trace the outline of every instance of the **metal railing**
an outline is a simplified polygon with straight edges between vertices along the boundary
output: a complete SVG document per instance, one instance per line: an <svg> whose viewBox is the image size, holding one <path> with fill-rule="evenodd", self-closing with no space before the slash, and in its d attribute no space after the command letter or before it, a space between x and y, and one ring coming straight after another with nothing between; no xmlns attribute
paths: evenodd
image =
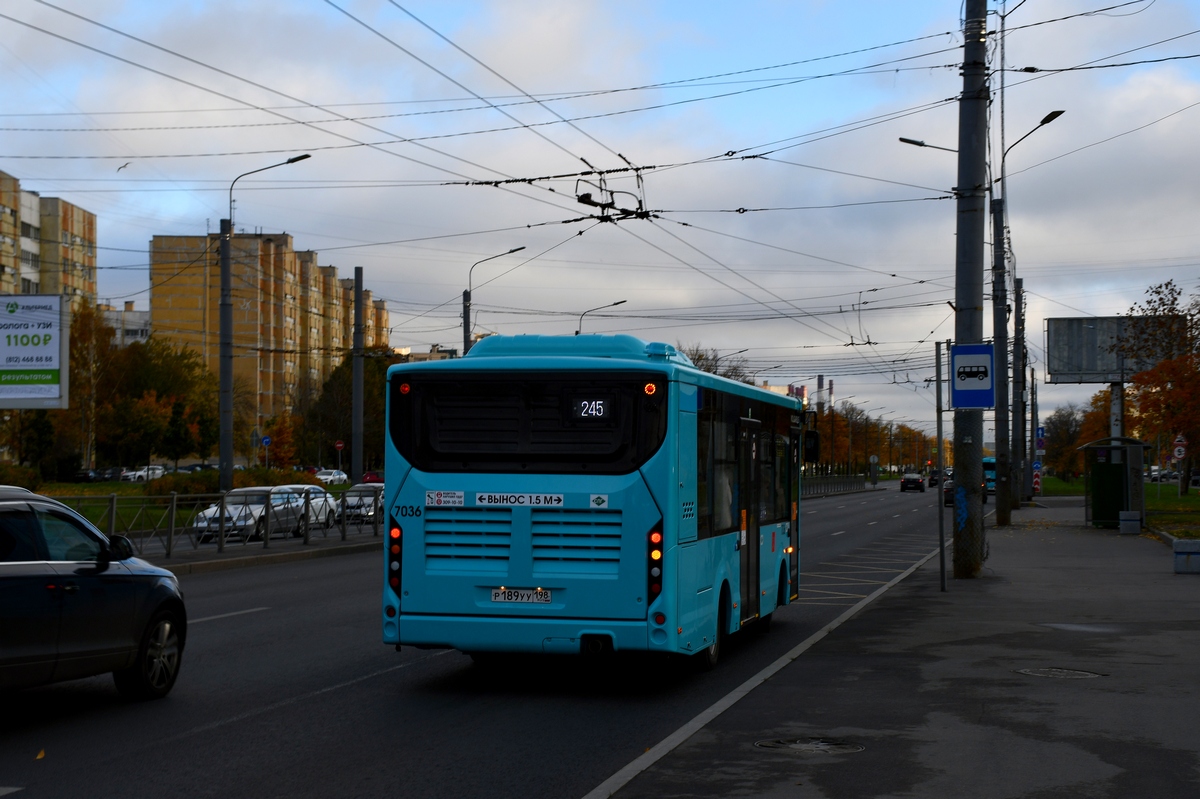
<svg viewBox="0 0 1200 799"><path fill-rule="evenodd" d="M867 485L867 478L863 475L820 475L801 477L801 496L814 496L861 491L865 490Z"/></svg>
<svg viewBox="0 0 1200 799"><path fill-rule="evenodd" d="M382 503L377 499L374 511L349 520L345 495L334 503L323 503L323 508L314 508L309 493L303 496L302 508L272 503L269 492L264 490L261 495L238 491L238 502L227 505L225 494L145 496L81 496L56 498L86 518L107 535L123 535L130 539L138 556L170 556L182 547L197 550L210 547L217 552L225 552L229 547L268 548L283 541L308 546L316 536L325 539L338 535L343 542L351 536L380 536ZM251 507L260 503L264 507L251 524L231 524L238 518L227 513L229 507ZM247 502L261 497L262 503Z"/></svg>

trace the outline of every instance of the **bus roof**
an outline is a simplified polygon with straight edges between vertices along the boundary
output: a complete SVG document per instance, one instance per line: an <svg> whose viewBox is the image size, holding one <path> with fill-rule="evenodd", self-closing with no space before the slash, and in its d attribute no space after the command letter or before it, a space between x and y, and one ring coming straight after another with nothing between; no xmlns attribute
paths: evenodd
<svg viewBox="0 0 1200 799"><path fill-rule="evenodd" d="M649 342L630 335L592 335L571 336L520 335L514 336L493 335L479 340L464 358L396 364L389 368L389 379L394 373L474 371L489 371L497 367L506 368L512 363L508 359L519 362L522 368L530 368L532 359L546 359L537 365L550 369L609 368L609 364L597 363L601 358L627 362L623 364L612 363L613 369L631 365L635 362L676 375L689 374L688 382L704 387L715 388L746 396L759 396L774 403L787 406L798 406L800 400L697 369L689 357L672 345L661 342Z"/></svg>
<svg viewBox="0 0 1200 799"><path fill-rule="evenodd" d="M693 366L691 359L671 345L661 342L647 342L631 335L594 335L560 336L530 335L506 336L497 335L484 338L474 345L465 358L470 359L512 356L555 356L612 358L658 362L672 362L680 365Z"/></svg>

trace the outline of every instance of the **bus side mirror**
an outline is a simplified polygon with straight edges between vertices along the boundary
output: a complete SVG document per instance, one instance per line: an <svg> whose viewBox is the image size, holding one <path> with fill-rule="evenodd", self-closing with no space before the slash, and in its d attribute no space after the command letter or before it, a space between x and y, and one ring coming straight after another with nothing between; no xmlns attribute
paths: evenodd
<svg viewBox="0 0 1200 799"><path fill-rule="evenodd" d="M815 463L819 462L820 447L820 436L818 432L814 430L805 430L803 436L803 459L805 463Z"/></svg>

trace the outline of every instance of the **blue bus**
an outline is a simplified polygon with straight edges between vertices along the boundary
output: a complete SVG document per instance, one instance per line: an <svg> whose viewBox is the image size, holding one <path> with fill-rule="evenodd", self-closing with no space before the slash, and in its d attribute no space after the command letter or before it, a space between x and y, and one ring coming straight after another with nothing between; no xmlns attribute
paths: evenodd
<svg viewBox="0 0 1200 799"><path fill-rule="evenodd" d="M995 457L983 457L982 462L985 489L984 500L986 503L986 496L990 494L993 495L996 493L996 474L997 470Z"/></svg>
<svg viewBox="0 0 1200 799"><path fill-rule="evenodd" d="M388 515L381 624L385 644L455 649L480 657L502 652L583 654L635 650L698 655L701 667L716 665L723 637L796 598L799 579L800 403L796 400L703 372L673 346L625 336L485 337L462 359L394 365L388 370L385 500Z"/></svg>

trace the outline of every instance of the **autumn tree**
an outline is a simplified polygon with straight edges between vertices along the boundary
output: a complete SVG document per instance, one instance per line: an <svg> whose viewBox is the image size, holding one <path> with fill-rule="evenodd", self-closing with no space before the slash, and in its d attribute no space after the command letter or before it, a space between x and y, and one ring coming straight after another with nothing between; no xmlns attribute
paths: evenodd
<svg viewBox="0 0 1200 799"><path fill-rule="evenodd" d="M746 359L737 355L720 356L716 349L707 349L698 344L687 345L677 342L676 348L688 357L698 369L727 378L743 382L752 382Z"/></svg>
<svg viewBox="0 0 1200 799"><path fill-rule="evenodd" d="M1064 406L1060 406L1043 421L1046 443L1044 460L1046 467L1062 479L1069 481L1072 475L1080 470L1081 456L1078 450L1084 418L1084 411L1073 403L1068 403Z"/></svg>
<svg viewBox="0 0 1200 799"><path fill-rule="evenodd" d="M1115 345L1115 350L1129 360L1152 365L1132 375L1133 389L1141 419L1141 433L1144 438L1162 438L1170 441L1182 434L1189 442L1189 453L1200 444L1200 343L1200 296L1194 295L1185 301L1182 290L1172 280L1147 288L1145 301L1132 305L1127 317L1139 319L1138 324L1128 324L1121 341ZM1182 465L1179 494L1187 494L1194 457L1189 454Z"/></svg>

